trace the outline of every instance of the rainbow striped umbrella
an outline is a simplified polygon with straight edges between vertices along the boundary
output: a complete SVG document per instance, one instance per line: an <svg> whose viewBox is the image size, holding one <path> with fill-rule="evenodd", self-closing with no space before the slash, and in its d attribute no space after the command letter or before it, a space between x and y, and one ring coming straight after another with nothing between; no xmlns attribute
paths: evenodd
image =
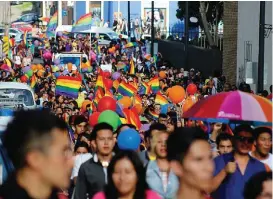
<svg viewBox="0 0 273 199"><path fill-rule="evenodd" d="M252 94L239 91L233 91L231 92L223 92L206 98L201 100L194 105L187 111L183 115L184 118L188 118L196 120L205 120L209 122L214 122L233 123L256 122L271 125L272 123L272 102L265 98Z"/></svg>

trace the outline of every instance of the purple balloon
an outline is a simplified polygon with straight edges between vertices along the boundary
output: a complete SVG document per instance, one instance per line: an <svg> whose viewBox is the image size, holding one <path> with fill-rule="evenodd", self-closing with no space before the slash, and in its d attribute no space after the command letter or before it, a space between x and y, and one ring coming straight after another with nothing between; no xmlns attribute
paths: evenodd
<svg viewBox="0 0 273 199"><path fill-rule="evenodd" d="M69 72L66 70L62 72L63 75L67 75Z"/></svg>
<svg viewBox="0 0 273 199"><path fill-rule="evenodd" d="M54 62L55 65L59 65L60 63L60 59L55 59Z"/></svg>
<svg viewBox="0 0 273 199"><path fill-rule="evenodd" d="M21 70L25 73L26 73L30 70L32 69L28 66L26 67L25 67Z"/></svg>
<svg viewBox="0 0 273 199"><path fill-rule="evenodd" d="M115 72L112 74L112 78L115 80L118 80L116 79L120 78L121 74L119 72Z"/></svg>
<svg viewBox="0 0 273 199"><path fill-rule="evenodd" d="M40 43L37 39L36 41L35 39L34 44L36 47L39 46Z"/></svg>

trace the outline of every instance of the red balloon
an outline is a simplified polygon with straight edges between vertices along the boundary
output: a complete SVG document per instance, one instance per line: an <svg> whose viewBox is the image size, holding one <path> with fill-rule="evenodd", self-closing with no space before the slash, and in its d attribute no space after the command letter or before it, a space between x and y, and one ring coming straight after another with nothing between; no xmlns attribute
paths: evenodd
<svg viewBox="0 0 273 199"><path fill-rule="evenodd" d="M197 91L197 86L194 84L192 83L188 85L186 89L187 93L191 95L194 95Z"/></svg>
<svg viewBox="0 0 273 199"><path fill-rule="evenodd" d="M103 74L105 78L107 78L111 77L111 73L108 71L104 71Z"/></svg>
<svg viewBox="0 0 273 199"><path fill-rule="evenodd" d="M100 114L100 112L96 112L92 113L89 117L89 123L91 127L93 127L98 123L98 119Z"/></svg>
<svg viewBox="0 0 273 199"><path fill-rule="evenodd" d="M105 79L104 83L106 88L109 89L111 89L113 86L113 81L110 79Z"/></svg>
<svg viewBox="0 0 273 199"><path fill-rule="evenodd" d="M101 112L105 111L106 110L111 110L115 112L116 110L116 100L109 96L105 96L99 100L98 105L98 111Z"/></svg>
<svg viewBox="0 0 273 199"><path fill-rule="evenodd" d="M20 77L21 82L26 83L28 80L28 78L24 75Z"/></svg>

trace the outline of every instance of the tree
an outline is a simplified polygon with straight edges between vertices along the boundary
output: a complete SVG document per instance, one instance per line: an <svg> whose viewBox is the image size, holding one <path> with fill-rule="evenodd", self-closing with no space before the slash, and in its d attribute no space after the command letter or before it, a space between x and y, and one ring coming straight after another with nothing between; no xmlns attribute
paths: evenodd
<svg viewBox="0 0 273 199"><path fill-rule="evenodd" d="M206 36L207 36L210 47L214 47L215 45L214 41L213 40L211 32L209 31L210 27L215 27L215 37L217 37L218 29L218 25L223 16L223 2L221 1L190 1L188 2L189 8L189 17L195 17L198 19L198 23L193 23L189 22L189 26L192 27L196 27L200 26L204 31ZM176 15L178 19L184 19L185 15L185 10L186 2L184 1L179 1L178 3L178 7Z"/></svg>

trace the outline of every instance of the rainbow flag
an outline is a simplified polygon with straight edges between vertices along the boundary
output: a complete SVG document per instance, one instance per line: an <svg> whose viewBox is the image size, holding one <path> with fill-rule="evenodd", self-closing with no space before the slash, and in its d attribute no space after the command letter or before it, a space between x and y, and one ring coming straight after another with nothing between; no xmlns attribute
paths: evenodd
<svg viewBox="0 0 273 199"><path fill-rule="evenodd" d="M167 99L160 93L157 93L155 98L155 102L156 104L165 105L169 103Z"/></svg>
<svg viewBox="0 0 273 199"><path fill-rule="evenodd" d="M14 47L15 45L15 39L14 38L10 38L9 41L10 47Z"/></svg>
<svg viewBox="0 0 273 199"><path fill-rule="evenodd" d="M83 31L90 29L92 24L92 15L93 14L89 13L87 14L86 14L80 17L80 19L74 24L72 28L72 32L76 32Z"/></svg>
<svg viewBox="0 0 273 199"><path fill-rule="evenodd" d="M129 74L134 75L135 75L135 65L133 59L134 58L131 58L130 63L130 65Z"/></svg>
<svg viewBox="0 0 273 199"><path fill-rule="evenodd" d="M96 91L95 92L95 99L99 100L98 101L104 96L105 96L105 93L103 88L101 87L97 87Z"/></svg>
<svg viewBox="0 0 273 199"><path fill-rule="evenodd" d="M151 90L151 89L150 85L146 84L148 83L142 82L139 90L139 94L142 95L146 95L150 94Z"/></svg>
<svg viewBox="0 0 273 199"><path fill-rule="evenodd" d="M34 88L37 82L37 79L35 74L33 74L31 78L31 83L30 84L31 88Z"/></svg>
<svg viewBox="0 0 273 199"><path fill-rule="evenodd" d="M157 120L159 118L159 114L158 114L151 110L150 111L149 109L148 114L153 120Z"/></svg>
<svg viewBox="0 0 273 199"><path fill-rule="evenodd" d="M117 91L124 96L128 96L131 97L136 94L137 90L138 89L136 89L131 85L125 82L121 82L119 85L118 89Z"/></svg>
<svg viewBox="0 0 273 199"><path fill-rule="evenodd" d="M57 27L58 21L58 13L57 10L51 18L47 26L47 31L55 31Z"/></svg>
<svg viewBox="0 0 273 199"><path fill-rule="evenodd" d="M133 102L134 106L136 104L142 104L142 100L139 95L135 95L133 99L134 104Z"/></svg>
<svg viewBox="0 0 273 199"><path fill-rule="evenodd" d="M81 78L66 76L61 76L57 78L56 87L56 95L63 95L72 98L78 98L78 92L81 86L82 80Z"/></svg>
<svg viewBox="0 0 273 199"><path fill-rule="evenodd" d="M160 89L159 84L159 78L157 77L155 77L149 81L148 84L149 85L151 86L151 89L153 93L157 93L159 90Z"/></svg>
<svg viewBox="0 0 273 199"><path fill-rule="evenodd" d="M109 96L113 98L114 100L115 98L113 94L112 94L110 90L106 89L105 92L105 96Z"/></svg>
<svg viewBox="0 0 273 199"><path fill-rule="evenodd" d="M95 87L97 89L99 87L100 87L104 89L105 88L104 83L103 76L102 75L98 75Z"/></svg>
<svg viewBox="0 0 273 199"><path fill-rule="evenodd" d="M62 33L61 39L65 41L69 39L69 33L70 32L64 31Z"/></svg>

